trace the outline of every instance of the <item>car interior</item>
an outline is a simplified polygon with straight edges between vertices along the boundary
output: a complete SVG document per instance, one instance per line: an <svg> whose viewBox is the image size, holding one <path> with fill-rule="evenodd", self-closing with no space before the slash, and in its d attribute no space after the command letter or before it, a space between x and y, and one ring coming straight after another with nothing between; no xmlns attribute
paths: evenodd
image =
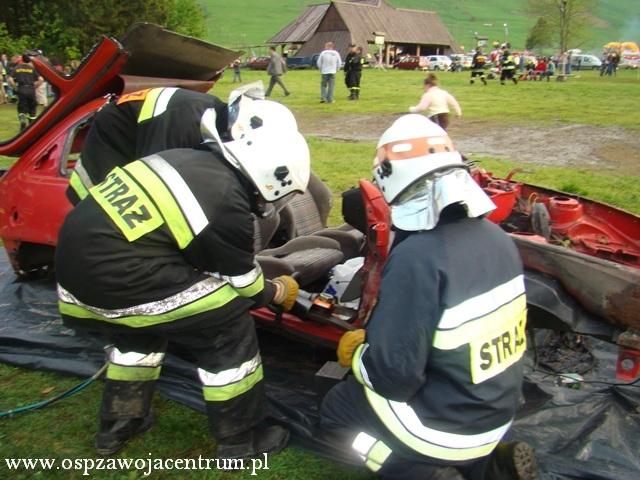
<svg viewBox="0 0 640 480"><path fill-rule="evenodd" d="M332 268L347 260L363 255L364 236L362 232L347 224L334 228L327 228L327 221L332 205L332 195L330 190L317 175L312 173L307 191L303 194L295 194L276 204L274 209L264 218L257 219L255 223L257 260L260 264L267 278L273 278L282 274L294 275L302 286L311 291L325 284Z"/></svg>

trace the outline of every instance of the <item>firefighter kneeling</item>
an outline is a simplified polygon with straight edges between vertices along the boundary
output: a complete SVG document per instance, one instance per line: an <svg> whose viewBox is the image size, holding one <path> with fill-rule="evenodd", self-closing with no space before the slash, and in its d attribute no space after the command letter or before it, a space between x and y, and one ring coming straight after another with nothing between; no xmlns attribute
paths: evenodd
<svg viewBox="0 0 640 480"><path fill-rule="evenodd" d="M285 447L289 433L279 426L259 427L267 412L263 387L263 368L250 308L272 302L290 310L297 296L297 283L290 277L278 277L272 282L265 279L253 255L254 228L251 212L259 212L264 203L276 201L291 193L305 191L310 173L309 150L289 109L271 101L271 120L260 119L260 107L246 113L247 125L233 125L238 134L233 141L222 143L216 129L215 109L205 110L202 120L206 141L197 149L178 149L161 152L113 169L66 218L60 233L56 259L60 310L66 326L108 334L111 342L96 445L99 454L107 455L118 451L128 439L152 427L151 400L168 342L174 345L197 365L211 431L218 443L219 458L248 458L264 453L274 453Z"/></svg>
<svg viewBox="0 0 640 480"><path fill-rule="evenodd" d="M377 183L390 207L396 237L383 273L378 302L365 331L347 332L339 342L338 357L342 365L351 365L354 376L330 390L321 407L321 426L339 436L367 466L385 478L464 478L476 480L534 479L537 471L533 450L524 443L500 443L514 419L522 382L522 358L526 348L526 301L522 265L515 245L501 229L483 217L496 207L472 179L445 131L421 115L407 115L398 119L380 138L373 173Z"/></svg>

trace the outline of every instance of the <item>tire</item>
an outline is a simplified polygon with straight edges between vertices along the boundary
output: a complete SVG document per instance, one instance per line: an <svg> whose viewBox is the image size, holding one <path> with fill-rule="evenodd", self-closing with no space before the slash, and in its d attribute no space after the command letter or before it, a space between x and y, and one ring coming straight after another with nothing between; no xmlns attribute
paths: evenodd
<svg viewBox="0 0 640 480"><path fill-rule="evenodd" d="M440 69L440 67L436 65L437 66L434 66L433 70L435 71L439 71Z"/></svg>

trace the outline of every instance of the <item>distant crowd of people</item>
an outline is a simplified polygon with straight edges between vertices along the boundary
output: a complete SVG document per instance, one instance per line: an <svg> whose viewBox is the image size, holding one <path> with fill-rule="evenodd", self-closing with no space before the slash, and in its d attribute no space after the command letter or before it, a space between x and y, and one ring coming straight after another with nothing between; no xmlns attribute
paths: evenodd
<svg viewBox="0 0 640 480"><path fill-rule="evenodd" d="M525 65L524 71L520 75L519 80L524 80L541 81L545 79L548 81L554 75L557 68L556 63L549 57L537 57L534 59L528 59Z"/></svg>
<svg viewBox="0 0 640 480"><path fill-rule="evenodd" d="M618 65L619 65L621 58L620 54L616 51L604 51L601 58L600 76L613 76L617 74Z"/></svg>

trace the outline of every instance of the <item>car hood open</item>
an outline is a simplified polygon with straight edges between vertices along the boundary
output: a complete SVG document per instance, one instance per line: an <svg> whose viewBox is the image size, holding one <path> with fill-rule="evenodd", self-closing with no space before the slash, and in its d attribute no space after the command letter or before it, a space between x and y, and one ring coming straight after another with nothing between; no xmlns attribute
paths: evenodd
<svg viewBox="0 0 640 480"><path fill-rule="evenodd" d="M197 39L166 30L156 25L145 23L135 24L120 40L104 36L86 56L76 71L71 76L65 76L44 59L35 55L33 61L39 73L52 87L57 99L25 130L4 143L0 143L0 155L19 156L46 132L79 106L96 98L110 94L119 94L144 88L163 86L176 86L206 92L212 87L226 67L242 53L234 51Z"/></svg>

